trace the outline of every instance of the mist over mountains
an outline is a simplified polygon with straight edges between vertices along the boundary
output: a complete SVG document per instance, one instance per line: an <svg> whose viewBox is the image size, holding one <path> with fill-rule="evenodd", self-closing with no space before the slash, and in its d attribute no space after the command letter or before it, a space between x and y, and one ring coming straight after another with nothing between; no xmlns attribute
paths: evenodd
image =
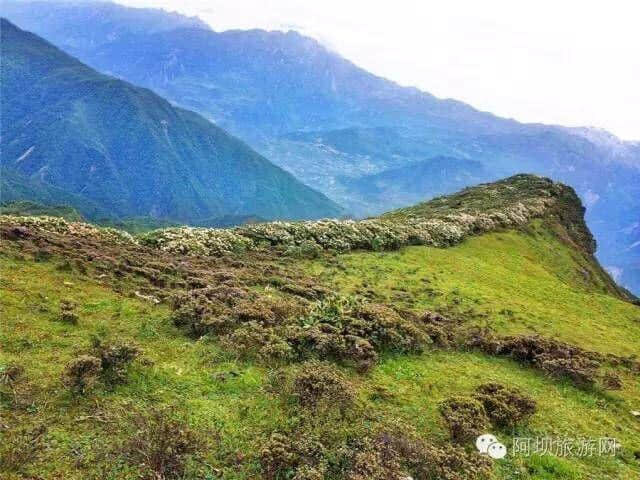
<svg viewBox="0 0 640 480"><path fill-rule="evenodd" d="M639 254L634 235L640 209L640 144L622 141L602 130L521 123L492 115L455 100L443 100L413 88L406 88L367 72L314 41L295 32L237 31L215 32L200 21L156 10L132 9L106 3L70 4L7 1L0 3L3 14L23 28L31 30L100 71L149 88L179 106L196 111L243 140L273 162L358 216L370 215L473 184L525 171L545 175L572 185L587 205L587 220L599 243L598 255L604 265L619 273L617 280L636 291L640 288Z"/></svg>

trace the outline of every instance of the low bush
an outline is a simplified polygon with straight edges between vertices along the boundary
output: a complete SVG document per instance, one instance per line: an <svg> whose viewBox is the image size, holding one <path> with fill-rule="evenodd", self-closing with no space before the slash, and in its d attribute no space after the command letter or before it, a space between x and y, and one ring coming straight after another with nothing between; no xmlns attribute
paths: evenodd
<svg viewBox="0 0 640 480"><path fill-rule="evenodd" d="M396 211L378 218L357 221L328 219L302 222L273 222L245 225L229 229L217 229L182 227L157 230L138 237L139 243L172 253L220 256L233 252L277 246L283 248L287 255L300 256L316 256L321 250L346 251L361 249L377 251L395 249L408 245L422 245L445 246L457 244L468 236L501 228L525 225L533 218L542 216L554 207L568 191L567 187L554 183L547 179L531 176L517 176L492 184L480 185L452 196L441 197L414 207ZM466 201L458 201L463 195ZM471 197L475 197L477 201L471 201Z"/></svg>
<svg viewBox="0 0 640 480"><path fill-rule="evenodd" d="M420 315L418 320L433 343L438 346L445 348L453 346L457 339L458 333L459 322L434 312L427 311Z"/></svg>
<svg viewBox="0 0 640 480"><path fill-rule="evenodd" d="M112 385L125 382L129 367L135 358L139 356L140 350L137 346L129 343L106 343L99 339L94 339L91 353L96 357L100 359L101 365L101 376L105 383Z"/></svg>
<svg viewBox="0 0 640 480"><path fill-rule="evenodd" d="M17 385L20 381L24 379L24 367L15 363L11 363L4 365L0 365L0 399L4 399L5 396L11 396L13 403L16 407L19 403L19 397Z"/></svg>
<svg viewBox="0 0 640 480"><path fill-rule="evenodd" d="M316 361L310 361L301 365L295 375L291 389L292 393L300 405L313 409L322 409L337 408L342 412L352 407L356 399L356 392L354 388L344 375L334 365Z"/></svg>
<svg viewBox="0 0 640 480"><path fill-rule="evenodd" d="M63 383L77 394L84 394L100 380L110 386L125 382L129 366L140 352L137 346L127 343L106 343L97 337L92 339L92 346L88 353L79 356L73 359L68 363L63 372Z"/></svg>
<svg viewBox="0 0 640 480"><path fill-rule="evenodd" d="M0 365L0 385L12 387L24 374L24 367L18 364L14 363L10 363L6 365Z"/></svg>
<svg viewBox="0 0 640 480"><path fill-rule="evenodd" d="M489 425L488 418L482 403L475 399L464 397L452 397L442 402L439 407L441 415L444 419L450 434L451 439L458 443L462 443L467 442L486 432Z"/></svg>
<svg viewBox="0 0 640 480"><path fill-rule="evenodd" d="M221 343L227 350L237 352L242 357L254 357L264 361L274 360L283 361L288 361L294 358L294 353L292 348L288 342L275 332L273 328L265 327L257 322L248 322L234 330L229 334L221 338Z"/></svg>
<svg viewBox="0 0 640 480"><path fill-rule="evenodd" d="M72 392L80 395L86 393L90 388L94 386L98 379L102 370L101 360L94 356L86 355L82 355L71 360L66 366L63 372L63 383L72 390Z"/></svg>
<svg viewBox="0 0 640 480"><path fill-rule="evenodd" d="M225 287L224 290L208 288L196 289L173 298L172 322L196 338L204 335L219 336L226 347L246 357L258 357L266 361L270 359L279 360L330 359L353 365L361 371L366 371L376 362L379 352L387 351L412 353L421 351L432 342L423 325L414 319L401 316L394 309L351 296L325 296L311 304L303 298L257 297L254 293L235 287ZM237 295L228 295L228 289L233 289Z"/></svg>
<svg viewBox="0 0 640 480"><path fill-rule="evenodd" d="M35 460L43 448L44 438L46 431L46 427L42 425L32 428L24 427L16 430L4 431L2 435L2 440L0 443L0 472L21 472L27 465ZM18 478L29 478L31 477L21 476Z"/></svg>
<svg viewBox="0 0 640 480"><path fill-rule="evenodd" d="M379 352L388 351L411 353L421 351L430 343L430 339L417 324L400 316L396 311L383 305L368 302L356 297L346 297L332 296L317 302L307 315L298 319L298 325L293 325L287 332L288 339L300 357L315 356L324 359L332 359L354 364L361 372L370 369L377 359Z"/></svg>
<svg viewBox="0 0 640 480"><path fill-rule="evenodd" d="M488 478L491 466L488 460L474 452L469 453L463 448L450 445L438 445L422 440L415 435L410 427L400 426L390 430L384 430L370 437L358 440L351 447L342 449L341 472L338 478L344 478L348 480L405 480L409 478L417 480L471 480Z"/></svg>
<svg viewBox="0 0 640 480"><path fill-rule="evenodd" d="M480 349L487 353L494 355L507 356L523 364L530 365L541 370L551 376L558 378L568 378L577 386L581 388L591 388L598 385L604 388L620 388L621 382L617 376L602 375L599 370L605 359L601 354L587 351L573 345L535 335L521 335L502 337L495 336L492 332L479 331L469 340L469 345Z"/></svg>
<svg viewBox="0 0 640 480"><path fill-rule="evenodd" d="M260 452L260 461L264 477L269 480L274 480L288 478L295 478L301 480L323 479L327 466L324 446L314 439L304 435L296 437L275 433L273 433Z"/></svg>
<svg viewBox="0 0 640 480"><path fill-rule="evenodd" d="M500 384L494 383L488 383L477 386L474 398L482 404L491 422L498 427L512 427L525 421L536 412L536 404L535 400L516 389L508 388Z"/></svg>
<svg viewBox="0 0 640 480"><path fill-rule="evenodd" d="M62 300L60 304L60 320L61 322L73 325L77 325L79 320L78 316L75 312L75 304L68 300Z"/></svg>
<svg viewBox="0 0 640 480"><path fill-rule="evenodd" d="M190 428L184 420L177 417L175 411L170 408L153 408L146 412L134 414L131 419L131 423L135 426L136 432L130 441L126 452L130 462L139 466L144 480L175 480L185 478L185 473L188 460L203 449L203 442Z"/></svg>

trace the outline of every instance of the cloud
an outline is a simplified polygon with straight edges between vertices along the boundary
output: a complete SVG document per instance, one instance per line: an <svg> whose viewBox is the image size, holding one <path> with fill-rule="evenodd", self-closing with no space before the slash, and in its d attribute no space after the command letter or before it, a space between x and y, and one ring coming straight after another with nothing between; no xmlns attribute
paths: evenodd
<svg viewBox="0 0 640 480"><path fill-rule="evenodd" d="M614 281L618 282L620 279L623 273L623 269L615 266L605 266L606 271L610 274Z"/></svg>
<svg viewBox="0 0 640 480"><path fill-rule="evenodd" d="M295 29L312 36L366 69L406 85L416 86L438 96L460 99L482 109L520 120L560 124L570 126L592 125L606 128L624 139L640 139L640 56L637 51L640 39L637 21L640 16L640 3L618 0L588 2L547 0L508 2L501 0L459 0L452 2L398 0L391 2L328 0L321 1L287 0L121 0L130 5L156 6L200 16L218 30L233 28Z"/></svg>

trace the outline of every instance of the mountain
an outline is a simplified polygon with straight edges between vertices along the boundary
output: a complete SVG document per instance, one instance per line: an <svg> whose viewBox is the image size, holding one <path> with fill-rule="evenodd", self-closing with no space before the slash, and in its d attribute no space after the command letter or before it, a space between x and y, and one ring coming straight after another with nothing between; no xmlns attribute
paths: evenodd
<svg viewBox="0 0 640 480"><path fill-rule="evenodd" d="M0 2L2 16L9 17L16 25L25 25L32 22L37 17L38 29L46 31L49 37L65 36L68 45L78 49L89 45L94 48L130 35L162 32L182 28L195 28L208 29L208 25L196 17L187 17L183 15L150 8L127 9L110 2L87 0L58 1L18 2L8 2Z"/></svg>
<svg viewBox="0 0 640 480"><path fill-rule="evenodd" d="M384 205L388 208L398 208L406 205L407 201L417 203L424 200L424 193L429 192L433 195L441 195L446 193L452 188L460 189L465 186L479 183L491 177L480 162L449 157L435 157L394 168L390 168L379 173L366 175L356 178L346 178L342 181L350 191L354 192L368 204L379 206L378 210L382 211Z"/></svg>
<svg viewBox="0 0 640 480"><path fill-rule="evenodd" d="M9 15L97 69L150 88L175 103L198 112L244 140L275 163L322 192L357 216L371 215L386 208L385 195L407 205L416 200L413 190L403 198L397 191L382 192L377 174L440 156L481 163L487 175L481 180L492 180L524 171L545 175L572 185L587 205L587 220L599 243L598 257L611 271L622 271L618 281L640 292L640 279L631 276L627 267L638 260L625 247L632 242L623 234L636 222L640 204L640 144L622 141L606 132L590 128L575 129L541 124L524 124L477 110L459 101L438 98L414 88L403 87L365 71L314 40L294 32L240 31L216 32L199 24L146 32L138 22L139 10L118 6L119 23L116 29L108 18L103 22L97 12L106 7L89 4L18 3L5 0L0 6ZM424 198L458 189L464 170L438 182L438 189L421 191ZM71 28L72 20L78 25L93 21L95 30L104 33L98 41L85 27ZM50 13L43 22L37 12L44 10Z"/></svg>
<svg viewBox="0 0 640 480"><path fill-rule="evenodd" d="M6 20L2 20L2 143L3 201L22 199L70 204L92 218L99 216L95 209L117 217L147 216L182 221L190 221L230 215L254 215L271 219L314 218L339 215L339 207L322 195L299 182L290 174L275 166L240 141L195 113L175 107L149 90L98 73L35 35L21 30ZM40 193L41 184L53 195Z"/></svg>
<svg viewBox="0 0 640 480"><path fill-rule="evenodd" d="M583 219L584 208L572 188L532 175L517 175L362 221L332 220L245 225L228 230L176 227L136 236L58 218L0 215L0 257L2 312L0 478L5 479L203 479L462 480L637 479L640 474L640 425L634 413L640 394L638 309L593 258L594 241ZM533 437L562 439L562 449L582 451L585 439L612 438L589 455L528 454L511 446ZM478 454L476 438L488 431L510 451L502 460Z"/></svg>

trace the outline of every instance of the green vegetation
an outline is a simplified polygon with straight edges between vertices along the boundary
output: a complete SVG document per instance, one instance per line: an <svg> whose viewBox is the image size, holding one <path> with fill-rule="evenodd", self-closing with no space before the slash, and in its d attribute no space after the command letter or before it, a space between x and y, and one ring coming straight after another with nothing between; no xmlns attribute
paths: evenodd
<svg viewBox="0 0 640 480"><path fill-rule="evenodd" d="M523 231L507 231L483 235L447 249L424 247L408 247L398 252L386 253L364 252L345 254L335 258L333 264L319 261L306 263L308 270L323 279L331 280L341 292L373 296L381 300L418 311L431 310L446 312L451 309L455 312L472 315L481 323L506 334L536 333L600 352L627 355L637 353L640 342L640 332L637 327L638 308L608 294L609 286L603 279L599 267L570 246L558 241L542 222L534 221Z"/></svg>
<svg viewBox="0 0 640 480"><path fill-rule="evenodd" d="M69 204L94 221L104 218L151 217L178 223L187 221L196 222L226 216L256 216L272 219L317 218L340 215L341 209L326 197L303 184L237 139L195 113L175 107L151 91L97 72L34 34L21 30L6 20L1 19L2 61L0 76L2 87L2 201L26 200L49 204Z"/></svg>
<svg viewBox="0 0 640 480"><path fill-rule="evenodd" d="M184 255L151 247L137 237L57 219L0 217L0 261L3 323L0 335L1 474L3 478L146 479L399 479L410 475L415 479L634 479L640 474L640 422L631 412L640 409L638 307L629 302L593 259L575 205L564 203L512 228L466 237L454 247L411 246L389 251L353 251L342 253L321 249L312 255L283 255L292 245L264 244L218 256ZM495 462L476 453L472 436L487 429L511 450L514 437L616 438L622 445L615 456L509 455ZM590 383L568 374L572 368L598 379ZM530 358L525 345L534 345L537 356ZM391 221L402 223L406 210ZM566 362L566 352L579 363Z"/></svg>
<svg viewBox="0 0 640 480"><path fill-rule="evenodd" d="M50 206L28 201L18 201L14 202L8 202L0 205L0 215L23 216L45 216L60 217L73 222L80 222L85 220L81 214L74 208L66 205L60 205Z"/></svg>

